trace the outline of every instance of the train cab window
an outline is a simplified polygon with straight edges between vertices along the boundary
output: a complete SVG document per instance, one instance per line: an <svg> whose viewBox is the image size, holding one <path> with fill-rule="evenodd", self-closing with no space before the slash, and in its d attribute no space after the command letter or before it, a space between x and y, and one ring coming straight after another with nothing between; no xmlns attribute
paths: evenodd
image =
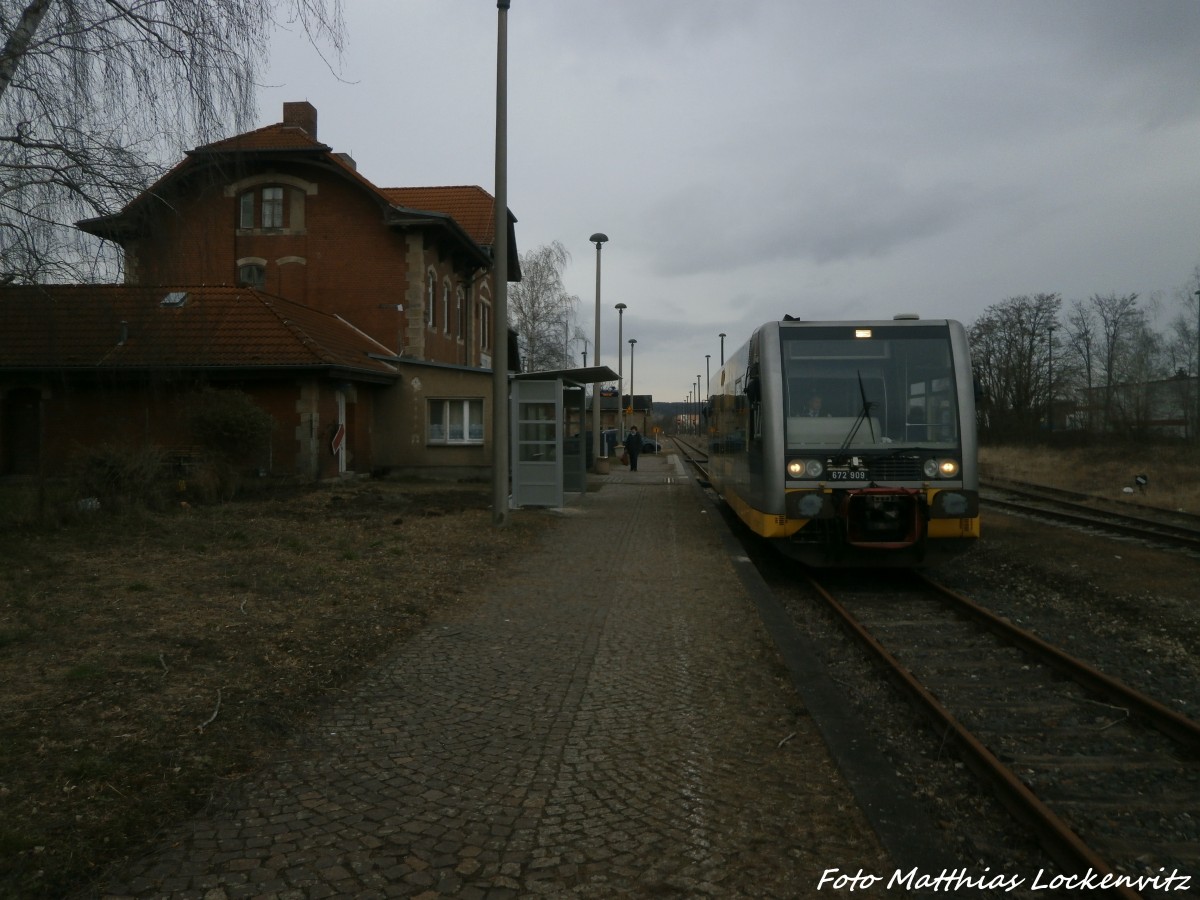
<svg viewBox="0 0 1200 900"><path fill-rule="evenodd" d="M867 341L829 328L781 329L787 435L789 443L841 447L845 441L850 446L951 444L958 441L957 405L949 335L946 328L932 325L925 327L878 327ZM812 396L821 396L821 417L810 417Z"/></svg>

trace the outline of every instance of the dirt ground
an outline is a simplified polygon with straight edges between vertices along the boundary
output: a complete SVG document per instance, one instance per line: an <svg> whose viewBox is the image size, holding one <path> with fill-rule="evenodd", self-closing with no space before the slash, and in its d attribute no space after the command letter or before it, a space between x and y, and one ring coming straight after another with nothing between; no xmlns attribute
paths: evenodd
<svg viewBox="0 0 1200 900"><path fill-rule="evenodd" d="M436 615L451 614L470 594L470 587L520 556L516 551L551 519L535 512L515 512L504 530L492 524L489 485L413 486L371 481L300 491L250 502L109 517L102 511L65 529L8 531L0 546L0 898L62 897L169 823L199 809L226 786L252 772L324 702L329 702L385 651Z"/></svg>

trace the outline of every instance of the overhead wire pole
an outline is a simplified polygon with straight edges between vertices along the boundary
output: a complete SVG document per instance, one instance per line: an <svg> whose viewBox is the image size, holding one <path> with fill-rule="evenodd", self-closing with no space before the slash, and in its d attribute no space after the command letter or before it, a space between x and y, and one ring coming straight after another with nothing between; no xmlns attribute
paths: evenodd
<svg viewBox="0 0 1200 900"><path fill-rule="evenodd" d="M494 229L493 244L493 401L492 405L493 437L493 524L499 527L507 526L509 519L509 412L507 290L508 262L507 145L507 14L511 0L497 0L498 18L497 43Z"/></svg>

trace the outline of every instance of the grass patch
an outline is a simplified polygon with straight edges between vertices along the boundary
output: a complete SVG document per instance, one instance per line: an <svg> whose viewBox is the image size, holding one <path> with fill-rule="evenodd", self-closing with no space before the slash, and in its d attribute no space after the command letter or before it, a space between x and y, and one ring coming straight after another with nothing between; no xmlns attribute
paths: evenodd
<svg viewBox="0 0 1200 900"><path fill-rule="evenodd" d="M213 795L264 766L330 692L352 682L380 657L437 613L471 598L461 587L490 579L502 566L519 565L523 545L555 519L516 512L505 530L491 527L489 485L443 486L369 482L283 493L219 506L138 510L36 524L0 519L0 763L0 898L58 898L82 891L166 826L201 809Z"/></svg>
<svg viewBox="0 0 1200 900"><path fill-rule="evenodd" d="M1059 449L1042 446L985 446L980 449L981 477L999 477L1058 487L1130 504L1200 513L1200 450L1194 445L1125 445L1098 442L1088 447ZM1144 490L1136 486L1134 479L1139 475L1147 475L1148 483Z"/></svg>

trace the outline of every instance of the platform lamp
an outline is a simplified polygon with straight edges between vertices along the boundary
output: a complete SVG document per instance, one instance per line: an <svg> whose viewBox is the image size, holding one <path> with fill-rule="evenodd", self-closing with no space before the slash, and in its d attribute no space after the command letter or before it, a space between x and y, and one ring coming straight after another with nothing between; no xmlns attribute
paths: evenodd
<svg viewBox="0 0 1200 900"><path fill-rule="evenodd" d="M1196 423L1193 429L1193 436L1200 439L1200 290L1195 292L1197 299L1197 359L1195 376L1196 380Z"/></svg>
<svg viewBox="0 0 1200 900"><path fill-rule="evenodd" d="M599 366L601 362L601 315L600 311L601 291L601 252L603 244L609 240L606 234L596 232L588 240L596 245L595 313L594 351L593 356L595 366ZM593 460L600 460L601 446L601 424L599 391L593 382L592 414L593 436Z"/></svg>
<svg viewBox="0 0 1200 900"><path fill-rule="evenodd" d="M726 337L726 333L719 333L720 343L720 364L723 366L725 362L724 349L724 342Z"/></svg>
<svg viewBox="0 0 1200 900"><path fill-rule="evenodd" d="M618 399L617 442L623 445L625 436L624 421L623 384L623 314L628 305L624 303L616 303L615 308L618 312L619 319L618 334Z"/></svg>

